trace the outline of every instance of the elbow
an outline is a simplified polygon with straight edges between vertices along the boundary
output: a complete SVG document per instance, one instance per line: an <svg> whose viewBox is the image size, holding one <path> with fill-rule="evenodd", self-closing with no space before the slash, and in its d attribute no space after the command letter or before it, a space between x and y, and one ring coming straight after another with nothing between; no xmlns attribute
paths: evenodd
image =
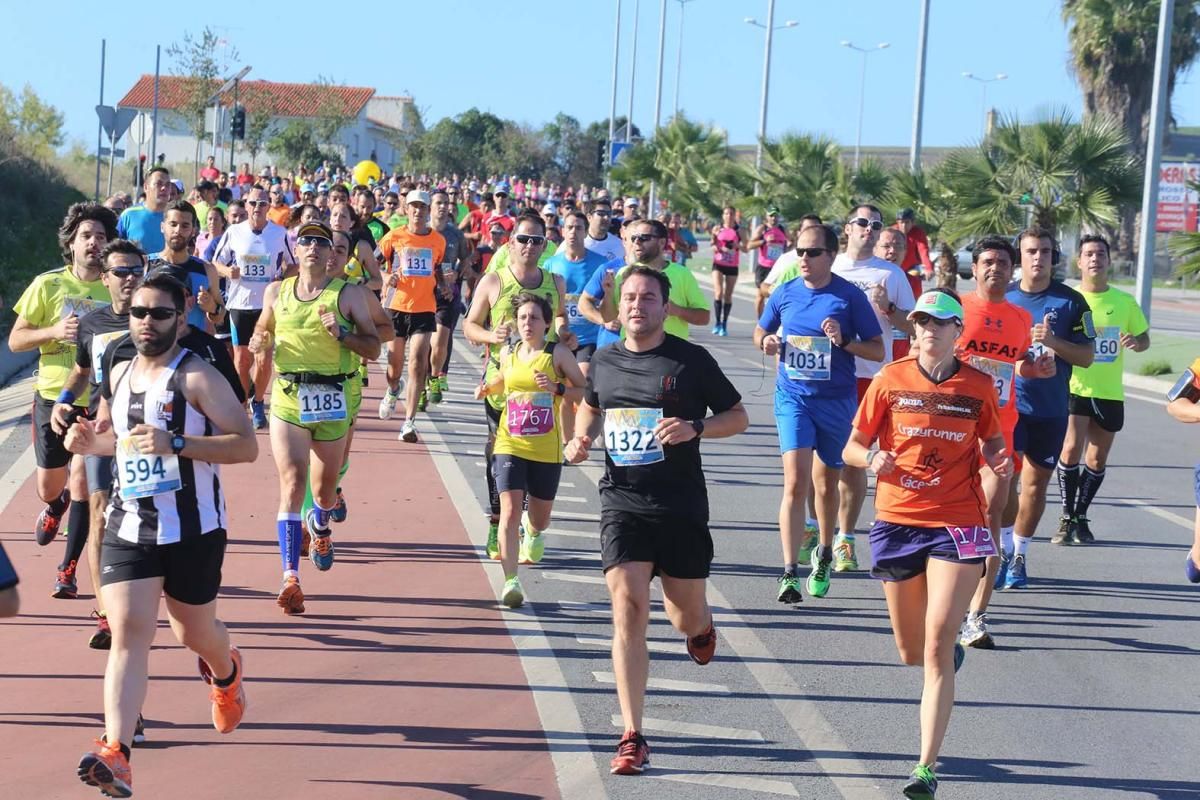
<svg viewBox="0 0 1200 800"><path fill-rule="evenodd" d="M259 449L258 440L252 429L239 437L238 446L235 448L236 456L232 463L251 463L257 460Z"/></svg>
<svg viewBox="0 0 1200 800"><path fill-rule="evenodd" d="M734 419L736 429L733 433L739 434L747 430L750 423L749 415L744 406L739 405L736 409L737 413Z"/></svg>

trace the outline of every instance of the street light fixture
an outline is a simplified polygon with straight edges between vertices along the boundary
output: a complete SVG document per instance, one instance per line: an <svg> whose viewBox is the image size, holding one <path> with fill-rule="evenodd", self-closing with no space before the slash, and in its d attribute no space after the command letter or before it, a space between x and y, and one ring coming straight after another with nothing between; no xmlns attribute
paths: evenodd
<svg viewBox="0 0 1200 800"><path fill-rule="evenodd" d="M1007 79L1007 74L1002 72L998 73L992 78L982 78L973 74L972 72L962 72L962 77L979 82L982 87L982 96L981 107L983 119L983 131L986 136L987 130L987 89L989 83L1000 81Z"/></svg>
<svg viewBox="0 0 1200 800"><path fill-rule="evenodd" d="M860 161L861 141L865 97L867 57L872 53L889 47L889 43L883 42L871 48L862 48L847 40L841 40L841 46L854 50L862 54L862 61L860 85L859 111L854 160L854 171L857 175Z"/></svg>

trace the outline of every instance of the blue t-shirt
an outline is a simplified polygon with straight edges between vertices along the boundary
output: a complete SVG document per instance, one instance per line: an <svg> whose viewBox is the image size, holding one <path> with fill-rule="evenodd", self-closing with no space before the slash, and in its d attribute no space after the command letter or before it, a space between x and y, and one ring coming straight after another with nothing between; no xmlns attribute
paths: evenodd
<svg viewBox="0 0 1200 800"><path fill-rule="evenodd" d="M810 289L801 278L784 283L770 296L758 324L769 333L778 333L783 341L777 375L777 390L796 396L845 399L856 397L855 357L829 341L820 327L827 317L839 322L844 341L863 341L883 336L876 314L864 292L834 273L828 285L819 289ZM812 337L804 340L791 340L790 337Z"/></svg>
<svg viewBox="0 0 1200 800"><path fill-rule="evenodd" d="M1011 284L1006 293L1006 300L1030 312L1034 324L1041 323L1048 314L1054 335L1075 344L1088 344L1094 340L1095 332L1090 309L1084 297L1079 292L1054 279L1043 293L1028 293L1021 290L1018 281ZM1047 418L1059 418L1068 416L1069 385L1073 366L1056 353L1056 374L1050 378L1024 379L1018 375L1015 382L1018 412L1022 415ZM1035 345L1033 351L1036 356L1040 347Z"/></svg>
<svg viewBox="0 0 1200 800"><path fill-rule="evenodd" d="M616 258L603 261L594 271L584 287L583 291L597 301L602 300L605 295L602 286L602 280L605 272L611 271L615 275L624 265L624 258ZM614 332L603 326L597 326L596 344L599 349L621 340L619 332Z"/></svg>
<svg viewBox="0 0 1200 800"><path fill-rule="evenodd" d="M557 253L546 261L543 268L555 274L562 276L564 280L568 319L570 330L576 335L579 345L596 344L599 326L582 316L578 311L578 301L594 272L606 261L603 256L595 252L586 250L582 261L572 261L567 258L565 248L561 248Z"/></svg>
<svg viewBox="0 0 1200 800"><path fill-rule="evenodd" d="M126 209L119 218L117 228L119 237L135 241L147 255L161 252L165 245L165 238L161 228L164 216L163 212L152 212L143 205L138 205Z"/></svg>

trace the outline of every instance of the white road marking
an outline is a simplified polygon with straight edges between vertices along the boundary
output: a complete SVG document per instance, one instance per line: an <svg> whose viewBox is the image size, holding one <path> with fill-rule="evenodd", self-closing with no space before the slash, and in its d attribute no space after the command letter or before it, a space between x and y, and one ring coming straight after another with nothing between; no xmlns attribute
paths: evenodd
<svg viewBox="0 0 1200 800"><path fill-rule="evenodd" d="M546 533L553 536L560 536L572 538L580 538L594 540L598 540L601 535L597 532L569 531L558 529L549 529Z"/></svg>
<svg viewBox="0 0 1200 800"><path fill-rule="evenodd" d="M597 585L606 585L606 582L602 574L598 575L576 573L560 572L549 570L539 570L537 574L541 577L547 579L565 582L594 584Z"/></svg>
<svg viewBox="0 0 1200 800"><path fill-rule="evenodd" d="M643 718L643 731L673 733L712 739L766 742L760 731L734 728L730 727L652 718ZM614 726L622 729L624 724L620 714L613 714L611 718Z"/></svg>
<svg viewBox="0 0 1200 800"><path fill-rule="evenodd" d="M31 443L17 460L13 463L0 480L0 510L5 509L9 503L35 468L36 462L33 445Z"/></svg>
<svg viewBox="0 0 1200 800"><path fill-rule="evenodd" d="M1158 398L1126 391L1126 397L1130 399L1134 399L1145 402L1154 404L1165 407L1169 403L1164 399Z"/></svg>
<svg viewBox="0 0 1200 800"><path fill-rule="evenodd" d="M593 502L585 498L573 496L568 496L558 495L555 499L556 502L568 502L578 504L586 504Z"/></svg>
<svg viewBox="0 0 1200 800"><path fill-rule="evenodd" d="M800 797L794 785L785 781L773 780L744 776L728 775L707 773L663 772L659 770L657 761L651 771L646 773L648 777L675 782L773 794L789 797Z"/></svg>
<svg viewBox="0 0 1200 800"><path fill-rule="evenodd" d="M657 678L649 678L647 682L648 688L682 692L693 692L719 694L731 694L730 689L724 685ZM615 673L609 672L592 671L593 676L598 682L608 684L615 684Z"/></svg>
<svg viewBox="0 0 1200 800"><path fill-rule="evenodd" d="M1139 499L1127 498L1113 501L1123 504L1140 508L1155 516L1178 525L1190 531L1194 530L1194 520L1164 509L1158 507L1146 501Z"/></svg>
<svg viewBox="0 0 1200 800"><path fill-rule="evenodd" d="M647 640L647 648L649 652L668 654L679 654L685 652L682 638L677 642L667 642L655 640ZM580 634L575 636L576 641L581 645L606 650L612 650L612 638L589 634Z"/></svg>

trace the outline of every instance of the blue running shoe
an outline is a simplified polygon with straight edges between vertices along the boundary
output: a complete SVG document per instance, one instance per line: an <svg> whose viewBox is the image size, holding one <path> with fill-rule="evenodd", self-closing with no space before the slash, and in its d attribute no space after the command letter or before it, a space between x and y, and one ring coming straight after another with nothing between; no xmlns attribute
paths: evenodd
<svg viewBox="0 0 1200 800"><path fill-rule="evenodd" d="M1001 552L1000 559L1000 565L993 584L993 590L1000 590L1004 588L1007 578L1010 563L1010 559L1007 554Z"/></svg>
<svg viewBox="0 0 1200 800"><path fill-rule="evenodd" d="M345 522L348 515L348 508L343 493L339 487L336 493L336 502L335 506L330 512L331 521L339 523Z"/></svg>
<svg viewBox="0 0 1200 800"><path fill-rule="evenodd" d="M1025 557L1021 555L1014 555L1009 565L1006 578L1004 584L1004 589L1022 589L1027 588L1028 584L1026 569Z"/></svg>
<svg viewBox="0 0 1200 800"><path fill-rule="evenodd" d="M728 335L727 324L722 323L719 330L718 335L722 337L727 337Z"/></svg>
<svg viewBox="0 0 1200 800"><path fill-rule="evenodd" d="M714 324L710 332L714 335L720 335L721 326L719 322Z"/></svg>
<svg viewBox="0 0 1200 800"><path fill-rule="evenodd" d="M306 518L306 525L313 535L310 543L309 556L312 563L319 571L327 571L332 567L334 560L334 549L328 529L316 526L316 509L310 509Z"/></svg>
<svg viewBox="0 0 1200 800"><path fill-rule="evenodd" d="M253 425L256 430L261 430L267 428L268 424L264 403L260 401L252 400L251 404L253 421Z"/></svg>
<svg viewBox="0 0 1200 800"><path fill-rule="evenodd" d="M1193 562L1189 553L1185 560L1185 574L1188 580L1194 584L1200 584L1200 569L1195 562Z"/></svg>

